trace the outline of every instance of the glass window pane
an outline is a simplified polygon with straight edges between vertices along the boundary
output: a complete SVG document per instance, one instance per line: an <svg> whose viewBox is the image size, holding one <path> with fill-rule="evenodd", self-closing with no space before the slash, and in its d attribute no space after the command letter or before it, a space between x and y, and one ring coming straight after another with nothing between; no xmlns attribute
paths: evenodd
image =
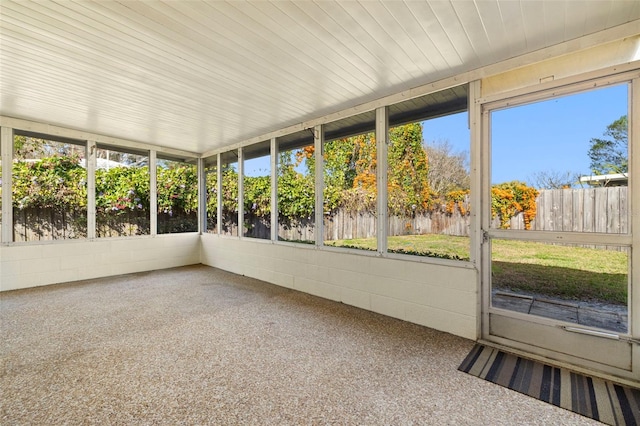
<svg viewBox="0 0 640 426"><path fill-rule="evenodd" d="M243 180L244 199L244 227L243 236L248 237L264 239L271 239L271 167L270 144L269 140L264 142L244 148L243 156L244 164L243 170L244 174Z"/></svg>
<svg viewBox="0 0 640 426"><path fill-rule="evenodd" d="M118 237L150 234L150 217L148 156L104 147L99 147L96 151L96 237Z"/></svg>
<svg viewBox="0 0 640 426"><path fill-rule="evenodd" d="M303 131L277 139L278 141L277 202L278 208L278 240L311 244L315 243L315 173L314 138L310 131Z"/></svg>
<svg viewBox="0 0 640 426"><path fill-rule="evenodd" d="M213 157L205 160L206 196L206 211L207 219L206 232L215 234L218 233L217 224L218 189L217 172L217 157Z"/></svg>
<svg viewBox="0 0 640 426"><path fill-rule="evenodd" d="M13 184L12 189L14 242L30 241L85 238L87 233L87 195L86 191L87 177L85 165L85 146L72 143L61 142L16 134L14 140Z"/></svg>
<svg viewBox="0 0 640 426"><path fill-rule="evenodd" d="M377 154L375 131L375 111L352 117L327 125L327 136L323 149L323 168L324 190L323 200L324 216L324 244L328 245L376 251L377 247ZM344 137L330 139L330 135L343 133ZM349 129L358 128L355 134Z"/></svg>
<svg viewBox="0 0 640 426"><path fill-rule="evenodd" d="M470 203L469 144L468 115L466 111L394 127L390 129L388 151L388 252L400 253L456 260L470 260L469 226L470 222Z"/></svg>
<svg viewBox="0 0 640 426"><path fill-rule="evenodd" d="M157 220L158 234L192 232L198 232L197 211L198 206L197 181L197 165L165 159L157 159L157 191L158 213Z"/></svg>
<svg viewBox="0 0 640 426"><path fill-rule="evenodd" d="M628 328L629 251L626 247L610 246L556 244L515 240L493 239L491 243L491 257L492 307L499 308L591 327L595 327L626 334Z"/></svg>
<svg viewBox="0 0 640 426"><path fill-rule="evenodd" d="M628 106L628 85L623 84L491 112L491 167L493 228L546 231L589 232L620 234L629 232L627 112Z"/></svg>
<svg viewBox="0 0 640 426"><path fill-rule="evenodd" d="M220 232L223 235L238 236L238 158L238 151L230 151L221 154L222 180L222 228Z"/></svg>

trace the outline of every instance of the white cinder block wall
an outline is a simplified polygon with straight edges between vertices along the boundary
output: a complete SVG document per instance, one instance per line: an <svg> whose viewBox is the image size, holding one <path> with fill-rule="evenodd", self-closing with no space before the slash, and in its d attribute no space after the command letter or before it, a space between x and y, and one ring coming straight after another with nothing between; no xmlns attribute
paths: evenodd
<svg viewBox="0 0 640 426"><path fill-rule="evenodd" d="M197 233L160 235L153 237L133 237L110 239L98 239L91 241L75 241L71 240L4 246L0 246L0 291L11 290L123 274L196 264L200 263L200 237Z"/></svg>
<svg viewBox="0 0 640 426"><path fill-rule="evenodd" d="M477 271L466 264L459 267L438 265L406 260L383 258L342 251L317 250L314 246L273 244L269 242L221 237L205 233L202 237L201 260L204 264L365 309L475 340L477 336Z"/></svg>
<svg viewBox="0 0 640 426"><path fill-rule="evenodd" d="M476 338L477 325L476 270L466 266L454 267L370 256L343 251L318 250L314 246L274 244L260 240L226 238L215 235L190 233L87 241L67 241L0 246L0 291L12 290L59 283L174 267L200 263L308 293L472 339Z"/></svg>

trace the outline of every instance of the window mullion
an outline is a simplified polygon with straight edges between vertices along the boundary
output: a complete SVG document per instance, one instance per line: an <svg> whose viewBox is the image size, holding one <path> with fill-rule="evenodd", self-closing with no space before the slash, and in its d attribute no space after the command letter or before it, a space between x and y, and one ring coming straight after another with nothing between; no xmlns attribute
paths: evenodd
<svg viewBox="0 0 640 426"><path fill-rule="evenodd" d="M277 143L277 139L275 137L270 139L270 150L271 158L270 156L271 170L271 214L270 218L271 226L271 234L270 239L275 242L278 238L278 202L277 198L278 190L277 192L278 160L278 155L279 155Z"/></svg>
<svg viewBox="0 0 640 426"><path fill-rule="evenodd" d="M87 192L87 237L90 241L96 238L96 164L97 160L96 158L97 150L96 141L87 141L86 152Z"/></svg>
<svg viewBox="0 0 640 426"><path fill-rule="evenodd" d="M2 219L1 242L8 243L13 241L13 225L12 192L12 168L13 146L13 129L9 127L2 127L0 130L0 139L2 155L1 154L2 174Z"/></svg>
<svg viewBox="0 0 640 426"><path fill-rule="evenodd" d="M324 178L323 174L324 166L323 156L324 134L324 128L322 125L314 126L314 144L315 166L315 220L314 233L316 246L322 246L324 241L323 223L324 221Z"/></svg>
<svg viewBox="0 0 640 426"><path fill-rule="evenodd" d="M158 234L158 229L157 225L158 213L157 184L157 154L155 150L151 150L149 153L149 173L150 185L149 192L150 204L149 208L150 212L150 235L154 236Z"/></svg>
<svg viewBox="0 0 640 426"><path fill-rule="evenodd" d="M238 181L237 207L238 221L238 234L237 236L241 238L244 237L244 155L243 148L239 148L237 152L238 158L238 171L237 175Z"/></svg>

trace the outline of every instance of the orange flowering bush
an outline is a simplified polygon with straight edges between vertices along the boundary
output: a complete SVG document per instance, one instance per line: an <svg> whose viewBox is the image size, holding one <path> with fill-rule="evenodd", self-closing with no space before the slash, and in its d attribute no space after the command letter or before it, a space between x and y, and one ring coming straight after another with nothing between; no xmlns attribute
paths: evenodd
<svg viewBox="0 0 640 426"><path fill-rule="evenodd" d="M539 194L538 190L518 181L513 181L493 186L492 191L492 217L500 217L501 228L508 229L510 225L510 219L522 211L524 221L525 229L531 229L531 224L537 213L536 204L536 199Z"/></svg>
<svg viewBox="0 0 640 426"><path fill-rule="evenodd" d="M448 192L445 196L446 206L446 212L449 214L453 214L457 208L462 216L464 216L470 212L467 206L468 202L469 190L457 190Z"/></svg>

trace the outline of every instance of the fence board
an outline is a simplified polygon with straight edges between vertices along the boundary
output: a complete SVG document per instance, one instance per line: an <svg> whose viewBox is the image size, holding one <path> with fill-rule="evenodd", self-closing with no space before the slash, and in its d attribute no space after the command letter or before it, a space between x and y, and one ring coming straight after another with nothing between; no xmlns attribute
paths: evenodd
<svg viewBox="0 0 640 426"><path fill-rule="evenodd" d="M595 194L595 206L594 210L595 218L595 232L606 232L607 218L606 210L608 205L607 200L607 191L597 191Z"/></svg>
<svg viewBox="0 0 640 426"><path fill-rule="evenodd" d="M607 219L606 228L607 232L614 233L620 233L620 205L619 198L620 194L619 187L612 187L607 189Z"/></svg>
<svg viewBox="0 0 640 426"><path fill-rule="evenodd" d="M583 232L594 232L595 228L595 216L596 216L594 211L595 207L595 188L590 188L585 190L584 201L584 211L585 213L583 219Z"/></svg>
<svg viewBox="0 0 640 426"><path fill-rule="evenodd" d="M573 206L573 190L569 189L561 191L562 203L562 229L569 232L573 230L574 215Z"/></svg>
<svg viewBox="0 0 640 426"><path fill-rule="evenodd" d="M572 222L571 231L576 232L583 232L584 214L584 192L576 189L577 190L572 190L572 212L574 219Z"/></svg>
<svg viewBox="0 0 640 426"><path fill-rule="evenodd" d="M558 230L562 230L563 217L562 214L562 191L553 191L548 193L551 199L551 212L552 220L550 224L550 228Z"/></svg>
<svg viewBox="0 0 640 426"><path fill-rule="evenodd" d="M620 233L629 233L629 221L628 223L629 213L628 187L618 187L620 192L619 195L620 203L619 207L620 217Z"/></svg>

